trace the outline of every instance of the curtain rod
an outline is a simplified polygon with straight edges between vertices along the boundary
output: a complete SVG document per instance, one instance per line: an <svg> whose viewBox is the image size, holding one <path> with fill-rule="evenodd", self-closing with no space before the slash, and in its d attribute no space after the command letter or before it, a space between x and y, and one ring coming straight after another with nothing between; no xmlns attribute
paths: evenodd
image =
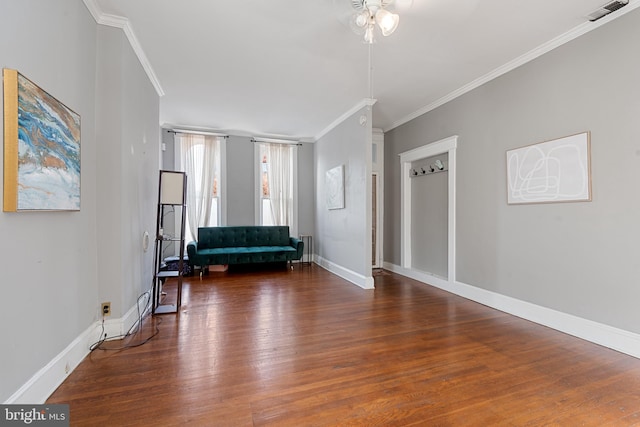
<svg viewBox="0 0 640 427"><path fill-rule="evenodd" d="M274 143L287 144L301 146L302 144L298 141L294 140L290 140L280 139L255 137L251 139L252 142L265 143Z"/></svg>
<svg viewBox="0 0 640 427"><path fill-rule="evenodd" d="M194 130L178 129L166 129L170 132L177 134L181 133L186 134L208 135L212 136L216 136L225 138L229 138L227 134L213 132L201 131Z"/></svg>

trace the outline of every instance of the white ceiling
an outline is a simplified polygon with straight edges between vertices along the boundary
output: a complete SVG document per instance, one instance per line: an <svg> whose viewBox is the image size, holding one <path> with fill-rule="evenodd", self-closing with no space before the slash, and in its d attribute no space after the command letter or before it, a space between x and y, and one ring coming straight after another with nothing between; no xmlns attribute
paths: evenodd
<svg viewBox="0 0 640 427"><path fill-rule="evenodd" d="M368 48L346 23L352 0L84 0L98 22L123 28L160 94L160 123L192 128L213 129L235 134L312 140L324 134L334 123L369 97L368 70ZM639 5L637 0L596 23L589 23L585 16L604 4L607 0L413 0L412 8L400 12L400 25L395 33L385 39L380 35L372 48L373 98L377 99L373 112L373 127L388 130L518 65Z"/></svg>

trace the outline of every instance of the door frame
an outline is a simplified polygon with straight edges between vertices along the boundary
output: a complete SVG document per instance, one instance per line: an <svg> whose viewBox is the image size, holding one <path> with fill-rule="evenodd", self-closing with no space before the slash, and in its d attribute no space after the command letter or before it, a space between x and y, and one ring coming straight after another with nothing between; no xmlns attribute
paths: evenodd
<svg viewBox="0 0 640 427"><path fill-rule="evenodd" d="M372 264L372 268L382 268L384 260L383 252L384 232L384 132L380 129L373 129L372 136L372 180L374 174L376 177L376 214L376 252Z"/></svg>
<svg viewBox="0 0 640 427"><path fill-rule="evenodd" d="M399 154L401 166L400 170L401 176L401 264L403 268L412 269L412 255L411 251L412 227L411 208L412 198L410 173L412 162L447 153L449 166L448 175L448 246L447 279L450 283L455 282L456 228L455 220L456 216L456 152L458 135L450 137L431 143L422 146Z"/></svg>
<svg viewBox="0 0 640 427"><path fill-rule="evenodd" d="M375 180L376 185L375 190L375 198L376 202L375 207L375 216L376 220L373 224L376 232L375 246L375 254L373 254L372 267L373 269L382 268L383 263L382 252L382 232L381 234L382 225L380 217L382 213L381 192L380 186L381 184L381 173L373 171L372 176L372 184Z"/></svg>

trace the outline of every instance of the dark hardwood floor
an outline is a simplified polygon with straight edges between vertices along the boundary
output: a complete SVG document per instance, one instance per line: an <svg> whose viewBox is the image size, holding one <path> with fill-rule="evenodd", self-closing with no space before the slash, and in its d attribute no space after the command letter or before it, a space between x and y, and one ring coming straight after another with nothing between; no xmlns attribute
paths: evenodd
<svg viewBox="0 0 640 427"><path fill-rule="evenodd" d="M376 290L363 290L315 266L296 266L295 270L277 269L212 273L203 279L187 278L181 313L146 318L140 335L124 341L134 344L151 335L156 328L160 332L146 344L131 349L92 352L47 401L51 403L69 403L72 426L151 426L174 425L217 426L414 426L640 426L640 360L630 357L486 307L392 273L376 275ZM120 341L104 345L114 348L124 343Z"/></svg>

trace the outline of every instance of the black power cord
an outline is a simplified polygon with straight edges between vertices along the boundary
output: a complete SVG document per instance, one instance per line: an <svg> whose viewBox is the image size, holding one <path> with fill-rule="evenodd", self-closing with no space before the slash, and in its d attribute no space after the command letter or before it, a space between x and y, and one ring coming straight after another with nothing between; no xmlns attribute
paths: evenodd
<svg viewBox="0 0 640 427"><path fill-rule="evenodd" d="M112 351L121 350L138 347L144 345L157 335L159 334L159 325L162 319L158 319L158 322L155 326L155 330L151 335L140 342L135 344L128 344L117 347L103 347L103 343L123 339L134 336L141 331L142 321L148 316L151 301L150 290L138 296L137 303L138 319L127 332L126 334L114 336L107 339L107 336L104 330L104 315L102 321L100 337L99 341L92 344L89 348L91 352L97 349L105 351ZM140 300L145 296L147 297L144 309L140 311Z"/></svg>

